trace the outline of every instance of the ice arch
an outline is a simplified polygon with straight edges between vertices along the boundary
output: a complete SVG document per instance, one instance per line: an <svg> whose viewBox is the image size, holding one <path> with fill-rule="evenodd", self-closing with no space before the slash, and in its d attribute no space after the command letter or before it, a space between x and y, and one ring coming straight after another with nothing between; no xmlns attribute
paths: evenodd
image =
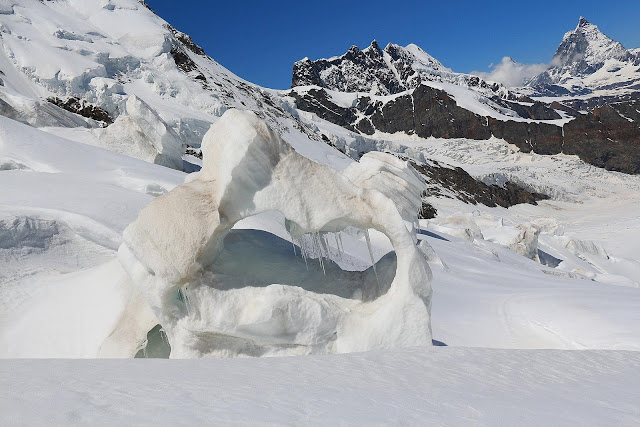
<svg viewBox="0 0 640 427"><path fill-rule="evenodd" d="M124 232L124 241L119 250L120 262L164 329L172 348L171 358L218 356L336 353L431 343L430 318L431 288L429 267L405 224L419 200L420 178L406 163L387 155L375 154L341 173L301 156L251 111L228 110L203 138L203 166L200 172L189 175L185 183L151 202ZM279 211L287 218L293 238L309 232L335 232L350 226L381 231L389 238L397 257L395 277L386 293L367 301L313 292L296 286L276 284L263 287L219 287L224 278L216 275L214 264L222 249L224 239L238 221L265 211ZM378 186L386 181L379 191L369 187Z"/></svg>

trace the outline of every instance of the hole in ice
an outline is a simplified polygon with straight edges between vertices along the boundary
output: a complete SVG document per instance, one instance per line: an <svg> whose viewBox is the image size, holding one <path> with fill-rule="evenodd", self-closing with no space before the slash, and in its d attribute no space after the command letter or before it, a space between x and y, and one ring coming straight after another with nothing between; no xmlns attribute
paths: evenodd
<svg viewBox="0 0 640 427"><path fill-rule="evenodd" d="M417 228L417 233L420 234L430 237L445 241L449 241L449 240L433 232L419 228Z"/></svg>
<svg viewBox="0 0 640 427"><path fill-rule="evenodd" d="M167 193L168 191L163 187L158 184L152 183L153 184L148 184L145 188L145 192L150 195L156 197Z"/></svg>
<svg viewBox="0 0 640 427"><path fill-rule="evenodd" d="M0 171L17 170L31 170L29 167L21 163L11 160L8 160L4 161L0 161Z"/></svg>
<svg viewBox="0 0 640 427"><path fill-rule="evenodd" d="M537 249L537 254L541 264L552 268L556 268L564 260L562 260L551 255L539 249Z"/></svg>
<svg viewBox="0 0 640 427"><path fill-rule="evenodd" d="M169 358L171 348L168 339L161 326L158 324L147 333L146 341L144 347L137 352L134 358Z"/></svg>
<svg viewBox="0 0 640 427"><path fill-rule="evenodd" d="M296 286L318 294L332 294L340 297L369 301L377 298L387 292L395 275L396 265L396 255L393 251L386 254L374 264L367 262L362 270L363 261L344 252L344 240L348 240L351 245L355 239L342 233L311 233L294 240L294 243L264 231L248 229L231 230L224 240L224 248L212 265L202 273L198 284L224 290L248 287L264 287L274 284ZM360 258L374 258L362 241L360 251ZM351 267L346 271L342 266Z"/></svg>

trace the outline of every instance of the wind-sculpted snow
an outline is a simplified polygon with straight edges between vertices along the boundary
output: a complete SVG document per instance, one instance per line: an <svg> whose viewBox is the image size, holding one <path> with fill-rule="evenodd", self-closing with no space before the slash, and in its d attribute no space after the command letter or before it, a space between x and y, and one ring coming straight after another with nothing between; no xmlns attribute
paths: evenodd
<svg viewBox="0 0 640 427"><path fill-rule="evenodd" d="M431 271L402 217L416 220L408 211L419 206L420 179L407 163L380 153L349 169L344 175L301 156L251 111L228 110L203 138L203 166L200 172L189 175L185 183L151 202L124 232L124 242L118 251L120 261L167 334L174 358L248 355L253 356L322 353L339 353L431 343L430 319ZM244 239L253 239L253 245L242 248L243 233L230 233L233 226L243 219L268 211L282 212L294 243L298 241L305 263L310 256L309 232L325 276L300 280L294 263L275 264L270 269L282 271L281 281L270 283L268 270L263 273L268 279L239 277L241 268L232 268L238 257L246 256L248 265L269 254L260 251L260 233L244 233ZM395 250L395 263L388 256L372 267L374 275L340 271L331 260L327 234L355 228L365 230L374 229L386 235ZM348 290L331 288L331 282L344 281ZM370 189L376 182L383 182L382 191ZM338 249L340 237L334 236Z"/></svg>

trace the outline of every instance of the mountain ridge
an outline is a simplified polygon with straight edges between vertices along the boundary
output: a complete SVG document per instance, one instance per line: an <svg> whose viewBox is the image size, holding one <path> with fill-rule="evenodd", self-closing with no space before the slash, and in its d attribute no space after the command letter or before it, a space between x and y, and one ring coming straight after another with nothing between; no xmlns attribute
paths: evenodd
<svg viewBox="0 0 640 427"><path fill-rule="evenodd" d="M391 95L415 88L423 81L432 81L448 83L472 88L487 96L497 96L508 99L516 99L515 95L511 93L502 85L496 82L488 82L478 76L454 72L417 45L411 44L404 47L389 42L382 50L375 39L369 46L362 50L353 44L345 54L325 59L310 60L308 57L294 63L291 87L314 85L344 92L362 92L374 95Z"/></svg>

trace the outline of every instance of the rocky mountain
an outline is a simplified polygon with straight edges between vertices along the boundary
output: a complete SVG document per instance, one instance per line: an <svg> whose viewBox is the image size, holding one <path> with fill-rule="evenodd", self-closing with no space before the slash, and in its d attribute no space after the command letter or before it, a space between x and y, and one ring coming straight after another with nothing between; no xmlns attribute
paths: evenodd
<svg viewBox="0 0 640 427"><path fill-rule="evenodd" d="M551 61L551 67L526 83L529 95L560 96L586 96L591 101L573 102L574 106L589 109L608 103L637 98L640 91L640 60L637 49L628 50L620 43L603 34L598 27L581 17L576 28L565 34Z"/></svg>
<svg viewBox="0 0 640 427"><path fill-rule="evenodd" d="M495 96L507 99L514 99L518 97L511 93L501 84L494 82L488 82L476 76L454 72L415 44L410 44L405 47L390 43L382 50L375 40L366 48L362 50L353 45L344 55L327 59L320 59L313 61L307 58L295 63L293 68L292 87L313 85L342 92L362 92L373 95L391 95L415 88L423 82L441 82L471 88L488 97Z"/></svg>
<svg viewBox="0 0 640 427"><path fill-rule="evenodd" d="M524 90L510 91L498 84L491 84L477 77L453 72L415 45L405 47L389 44L382 51L375 42L363 50L353 47L342 56L314 61L305 59L294 64L290 96L298 108L359 134L382 140L397 133L427 138L461 138L484 140L495 137L517 146L521 151L549 155L562 153L578 155L585 162L612 170L635 174L640 172L640 132L636 110L640 75L636 53L626 49L600 32L596 26L581 18L577 30L566 34L553 59L555 66L531 80ZM572 90L579 94L591 93L594 97L537 98L542 95L567 94ZM621 80L615 72L630 78Z"/></svg>

